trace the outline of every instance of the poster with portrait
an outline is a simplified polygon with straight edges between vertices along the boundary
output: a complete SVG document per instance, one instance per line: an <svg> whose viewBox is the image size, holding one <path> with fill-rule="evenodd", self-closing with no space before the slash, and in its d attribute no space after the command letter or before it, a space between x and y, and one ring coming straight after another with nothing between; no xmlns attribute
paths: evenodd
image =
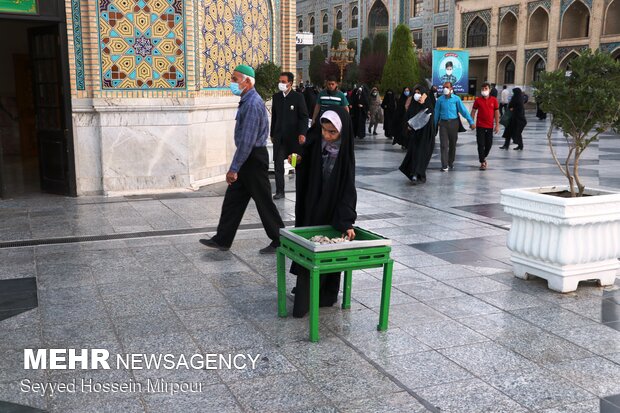
<svg viewBox="0 0 620 413"><path fill-rule="evenodd" d="M456 93L467 93L468 89L468 77L469 55L468 51L457 49L452 50L448 49L441 49L437 50L433 50L433 85L437 85L439 92L443 91L443 85L447 80L453 84L453 88Z"/></svg>

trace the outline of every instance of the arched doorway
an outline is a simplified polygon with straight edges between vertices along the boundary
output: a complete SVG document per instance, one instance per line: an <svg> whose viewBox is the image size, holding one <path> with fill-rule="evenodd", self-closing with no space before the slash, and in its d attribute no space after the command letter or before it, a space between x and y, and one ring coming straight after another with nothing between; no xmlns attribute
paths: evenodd
<svg viewBox="0 0 620 413"><path fill-rule="evenodd" d="M575 0L565 12L562 19L561 39L581 38L588 37L589 33L590 12L587 6L579 0Z"/></svg>
<svg viewBox="0 0 620 413"><path fill-rule="evenodd" d="M517 22L517 18L512 12L508 12L502 19L500 23L500 30L499 45L512 45L516 44Z"/></svg>
<svg viewBox="0 0 620 413"><path fill-rule="evenodd" d="M497 74L498 84L515 84L515 64L512 58L506 55L501 61L498 66L498 70Z"/></svg>
<svg viewBox="0 0 620 413"><path fill-rule="evenodd" d="M605 17L605 24L604 35L609 35L620 34L620 0L613 0L609 5L606 12Z"/></svg>
<svg viewBox="0 0 620 413"><path fill-rule="evenodd" d="M570 71L571 69L570 64L571 66L571 61L580 55L576 52L572 50L568 55L563 58L558 67L558 68L566 71Z"/></svg>
<svg viewBox="0 0 620 413"><path fill-rule="evenodd" d="M526 84L532 84L532 82L540 80L540 76L546 69L546 62L544 58L536 53L529 61L526 68Z"/></svg>
<svg viewBox="0 0 620 413"><path fill-rule="evenodd" d="M488 26L480 17L476 17L469 26L467 30L467 38L466 47L484 47L488 45Z"/></svg>
<svg viewBox="0 0 620 413"><path fill-rule="evenodd" d="M542 7L538 7L532 14L529 19L528 30L528 43L542 42L548 40L549 16L546 10Z"/></svg>
<svg viewBox="0 0 620 413"><path fill-rule="evenodd" d="M614 50L611 54L613 58L617 61L620 61L620 48L619 48L615 50Z"/></svg>
<svg viewBox="0 0 620 413"><path fill-rule="evenodd" d="M378 33L387 33L389 29L389 15L387 9L381 0L377 0L373 5L369 13L368 23L369 21L368 29L368 33L371 38Z"/></svg>

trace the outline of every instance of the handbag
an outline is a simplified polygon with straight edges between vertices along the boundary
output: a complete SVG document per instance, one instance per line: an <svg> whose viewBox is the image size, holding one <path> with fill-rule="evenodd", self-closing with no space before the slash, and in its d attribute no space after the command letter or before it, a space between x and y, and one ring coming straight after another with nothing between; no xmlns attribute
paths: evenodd
<svg viewBox="0 0 620 413"><path fill-rule="evenodd" d="M512 111L506 109L500 119L500 124L504 126L504 127L508 127L509 124L512 117Z"/></svg>

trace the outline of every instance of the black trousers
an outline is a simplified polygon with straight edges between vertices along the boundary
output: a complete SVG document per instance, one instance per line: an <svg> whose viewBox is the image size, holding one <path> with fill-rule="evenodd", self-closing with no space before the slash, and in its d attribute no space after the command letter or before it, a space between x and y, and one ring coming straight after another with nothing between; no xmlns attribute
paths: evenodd
<svg viewBox="0 0 620 413"><path fill-rule="evenodd" d="M273 145L275 181L276 187L276 193L281 193L282 195L285 191L284 172L284 161L288 156L291 152L289 151L288 146L277 139L274 139Z"/></svg>
<svg viewBox="0 0 620 413"><path fill-rule="evenodd" d="M302 268L297 276L293 313L293 316L298 318L303 317L309 311L310 289L310 276L308 270ZM327 274L321 274L320 278L319 295L319 307L325 307L331 306L337 302L340 285L341 273L331 273Z"/></svg>
<svg viewBox="0 0 620 413"><path fill-rule="evenodd" d="M493 128L480 128L476 128L476 133L478 153L480 163L484 162L490 151L493 143Z"/></svg>
<svg viewBox="0 0 620 413"><path fill-rule="evenodd" d="M259 147L254 149L239 171L237 181L230 185L226 191L216 235L212 239L219 244L226 247L231 246L250 199L254 200L263 226L268 236L272 241L273 246L279 245L279 229L285 227L271 196L271 187L268 175L268 168L269 156L266 147Z"/></svg>
<svg viewBox="0 0 620 413"><path fill-rule="evenodd" d="M507 110L507 106L509 105L501 103L499 105L500 116L502 116L505 110Z"/></svg>

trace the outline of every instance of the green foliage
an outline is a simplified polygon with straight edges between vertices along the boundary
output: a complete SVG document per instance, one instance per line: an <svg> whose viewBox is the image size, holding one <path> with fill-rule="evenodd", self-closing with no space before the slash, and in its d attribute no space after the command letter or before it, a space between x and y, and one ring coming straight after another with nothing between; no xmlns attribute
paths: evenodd
<svg viewBox="0 0 620 413"><path fill-rule="evenodd" d="M373 40L372 51L373 54L382 54L386 56L388 55L388 38L386 33L379 33L374 36Z"/></svg>
<svg viewBox="0 0 620 413"><path fill-rule="evenodd" d="M360 59L360 60L369 55L372 53L372 42L370 38L367 37L362 40Z"/></svg>
<svg viewBox="0 0 620 413"><path fill-rule="evenodd" d="M342 35L340 31L337 29L335 29L332 34L331 39L331 48L333 48L337 49L342 39Z"/></svg>
<svg viewBox="0 0 620 413"><path fill-rule="evenodd" d="M345 67L344 78L340 87L344 90L348 90L353 88L353 85L359 82L359 68L356 62L354 62Z"/></svg>
<svg viewBox="0 0 620 413"><path fill-rule="evenodd" d="M396 27L393 38L388 58L383 70L383 74L381 80L381 89L383 93L388 89L395 91L399 91L406 86L413 87L420 79L417 55L414 53L412 37L408 26L401 24Z"/></svg>
<svg viewBox="0 0 620 413"><path fill-rule="evenodd" d="M357 45L355 41L353 40L349 40L347 46L348 49L354 49L357 53Z"/></svg>
<svg viewBox="0 0 620 413"><path fill-rule="evenodd" d="M548 132L548 141L553 158L569 182L572 196L582 196L585 186L581 184L579 174L579 161L582 153L591 143L597 141L600 134L610 129L618 129L620 125L620 97L617 92L620 81L620 62L614 60L610 54L599 51L586 50L581 56L571 60L571 72L568 76L564 70L542 73L539 81L534 83L536 100L541 104L542 109L552 115L551 126ZM568 153L565 161L560 163L552 138L554 127L561 129L566 139ZM574 190L577 185L578 193Z"/></svg>
<svg viewBox="0 0 620 413"><path fill-rule="evenodd" d="M428 79L432 82L432 52L428 51L429 52L424 52L418 55L419 66L420 70L420 79Z"/></svg>
<svg viewBox="0 0 620 413"><path fill-rule="evenodd" d="M309 72L310 81L315 85L319 86L323 86L324 79L322 70L322 66L325 61L325 56L321 47L322 46L315 46L312 50L310 55Z"/></svg>
<svg viewBox="0 0 620 413"><path fill-rule="evenodd" d="M256 81L255 86L256 90L263 100L268 101L272 96L272 95L278 91L279 76L281 72L281 67L270 61L261 64L255 68Z"/></svg>

